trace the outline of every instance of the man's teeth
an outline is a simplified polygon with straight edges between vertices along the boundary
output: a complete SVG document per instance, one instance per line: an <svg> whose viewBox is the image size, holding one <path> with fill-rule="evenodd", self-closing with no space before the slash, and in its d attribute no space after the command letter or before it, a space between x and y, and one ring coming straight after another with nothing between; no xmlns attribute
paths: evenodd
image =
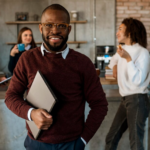
<svg viewBox="0 0 150 150"><path fill-rule="evenodd" d="M55 40L58 39L60 38L58 38L51 38Z"/></svg>

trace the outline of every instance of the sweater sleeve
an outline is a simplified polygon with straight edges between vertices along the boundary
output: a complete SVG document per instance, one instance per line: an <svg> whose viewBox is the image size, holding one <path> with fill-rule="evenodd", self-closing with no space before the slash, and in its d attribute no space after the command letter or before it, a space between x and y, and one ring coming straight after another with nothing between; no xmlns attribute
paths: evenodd
<svg viewBox="0 0 150 150"><path fill-rule="evenodd" d="M81 61L86 63L84 63L85 64L82 69L83 75L83 83L85 100L89 103L89 106L91 109L85 123L83 133L82 131L81 137L87 142L91 139L96 132L97 130L100 126L104 118L107 113L107 106L108 104L106 100L105 94L103 91L102 87L100 83L100 80L96 73L94 66L90 60L88 58L88 61Z"/></svg>
<svg viewBox="0 0 150 150"><path fill-rule="evenodd" d="M148 51L147 50L144 54L144 51L141 55L140 53L140 57L134 62L132 61L128 62L127 67L127 71L129 79L134 85L138 86L144 82L145 80L146 78L147 80L148 75L150 72L150 59Z"/></svg>
<svg viewBox="0 0 150 150"><path fill-rule="evenodd" d="M119 57L118 53L114 54L116 55L112 55L114 56L112 57L108 66L109 68L113 69L114 66L117 65Z"/></svg>
<svg viewBox="0 0 150 150"><path fill-rule="evenodd" d="M28 83L26 70L25 65L28 62L26 56L25 58L22 54L17 64L15 69L14 70L13 76L10 82L9 88L8 89L6 93L5 99L5 103L10 110L17 115L22 118L27 119L27 113L29 109L30 108L31 108L25 100L24 102L23 95L24 93L27 88Z"/></svg>

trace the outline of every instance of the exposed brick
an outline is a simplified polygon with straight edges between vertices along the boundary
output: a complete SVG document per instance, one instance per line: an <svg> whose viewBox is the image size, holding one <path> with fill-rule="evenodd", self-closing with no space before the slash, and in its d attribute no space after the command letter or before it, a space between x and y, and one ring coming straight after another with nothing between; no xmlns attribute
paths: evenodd
<svg viewBox="0 0 150 150"><path fill-rule="evenodd" d="M136 2L124 2L124 6L136 6Z"/></svg>
<svg viewBox="0 0 150 150"><path fill-rule="evenodd" d="M128 2L130 0L117 0L117 2Z"/></svg>
<svg viewBox="0 0 150 150"><path fill-rule="evenodd" d="M124 10L118 10L117 13L119 14L123 14L124 12Z"/></svg>
<svg viewBox="0 0 150 150"><path fill-rule="evenodd" d="M142 14L142 16L140 17L145 18L150 18L150 14Z"/></svg>
<svg viewBox="0 0 150 150"><path fill-rule="evenodd" d="M149 14L150 12L149 10L139 10L138 13L143 14Z"/></svg>
<svg viewBox="0 0 150 150"><path fill-rule="evenodd" d="M117 18L117 22L122 22L123 18Z"/></svg>
<svg viewBox="0 0 150 150"><path fill-rule="evenodd" d="M129 7L121 6L117 6L117 10L127 10L128 8Z"/></svg>
<svg viewBox="0 0 150 150"><path fill-rule="evenodd" d="M150 21L150 18L141 18L141 21Z"/></svg>
<svg viewBox="0 0 150 150"><path fill-rule="evenodd" d="M150 10L150 6L144 6L143 9L146 10Z"/></svg>
<svg viewBox="0 0 150 150"><path fill-rule="evenodd" d="M132 14L130 13L134 14L138 12L134 10L133 10L126 10L125 13L128 14Z"/></svg>
<svg viewBox="0 0 150 150"><path fill-rule="evenodd" d="M142 17L141 16L141 14L129 14L129 17L138 18Z"/></svg>
<svg viewBox="0 0 150 150"><path fill-rule="evenodd" d="M123 2L117 2L117 6L123 6Z"/></svg>
<svg viewBox="0 0 150 150"><path fill-rule="evenodd" d="M138 2L142 0L140 0L128 0L131 2Z"/></svg>
<svg viewBox="0 0 150 150"><path fill-rule="evenodd" d="M148 39L147 39L149 44L147 49L150 51L150 0L116 0L116 7L117 5L116 10L117 8L116 15L116 29L115 29L117 33L118 28L120 25L123 19L128 17L132 17L141 21L142 21L146 29L147 33L147 35ZM116 41L117 43L117 38Z"/></svg>
<svg viewBox="0 0 150 150"><path fill-rule="evenodd" d="M149 30L150 28L150 26L145 26L146 30Z"/></svg>
<svg viewBox="0 0 150 150"><path fill-rule="evenodd" d="M137 2L137 6L150 6L148 2Z"/></svg>
<svg viewBox="0 0 150 150"><path fill-rule="evenodd" d="M117 14L117 17L120 18L125 18L130 16L126 14L125 14Z"/></svg>
<svg viewBox="0 0 150 150"><path fill-rule="evenodd" d="M150 0L141 0L144 2L150 2Z"/></svg>
<svg viewBox="0 0 150 150"><path fill-rule="evenodd" d="M132 10L141 10L143 8L140 6L129 6L129 9Z"/></svg>
<svg viewBox="0 0 150 150"><path fill-rule="evenodd" d="M150 37L150 30L146 30L146 32L147 32L149 36L147 37Z"/></svg>
<svg viewBox="0 0 150 150"><path fill-rule="evenodd" d="M150 22L143 22L144 25L147 26L145 25L150 26Z"/></svg>

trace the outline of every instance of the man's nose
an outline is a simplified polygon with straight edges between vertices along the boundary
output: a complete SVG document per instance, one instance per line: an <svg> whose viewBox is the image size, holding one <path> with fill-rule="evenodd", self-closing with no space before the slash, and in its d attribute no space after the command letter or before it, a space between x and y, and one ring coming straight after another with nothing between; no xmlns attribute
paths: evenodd
<svg viewBox="0 0 150 150"><path fill-rule="evenodd" d="M60 29L57 28L57 25L54 25L51 31L52 33L57 34L55 33L60 33Z"/></svg>

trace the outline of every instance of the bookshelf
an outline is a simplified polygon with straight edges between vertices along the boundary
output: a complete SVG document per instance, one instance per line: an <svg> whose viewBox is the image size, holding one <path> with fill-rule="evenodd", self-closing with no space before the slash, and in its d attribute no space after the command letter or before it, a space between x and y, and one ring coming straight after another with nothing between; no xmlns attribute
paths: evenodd
<svg viewBox="0 0 150 150"><path fill-rule="evenodd" d="M87 23L87 20L82 20L80 21L71 21L70 24L74 24L74 41L69 41L66 43L71 44L77 44L77 48L80 48L80 44L85 44L88 42L86 41L80 41L76 40L76 24L83 24ZM12 25L16 24L17 26L17 36L19 32L19 25L26 24L40 24L40 21L10 21L8 22L4 22L8 25ZM13 45L17 43L14 42L9 42L5 44L9 45ZM36 44L40 44L43 42L36 42Z"/></svg>

